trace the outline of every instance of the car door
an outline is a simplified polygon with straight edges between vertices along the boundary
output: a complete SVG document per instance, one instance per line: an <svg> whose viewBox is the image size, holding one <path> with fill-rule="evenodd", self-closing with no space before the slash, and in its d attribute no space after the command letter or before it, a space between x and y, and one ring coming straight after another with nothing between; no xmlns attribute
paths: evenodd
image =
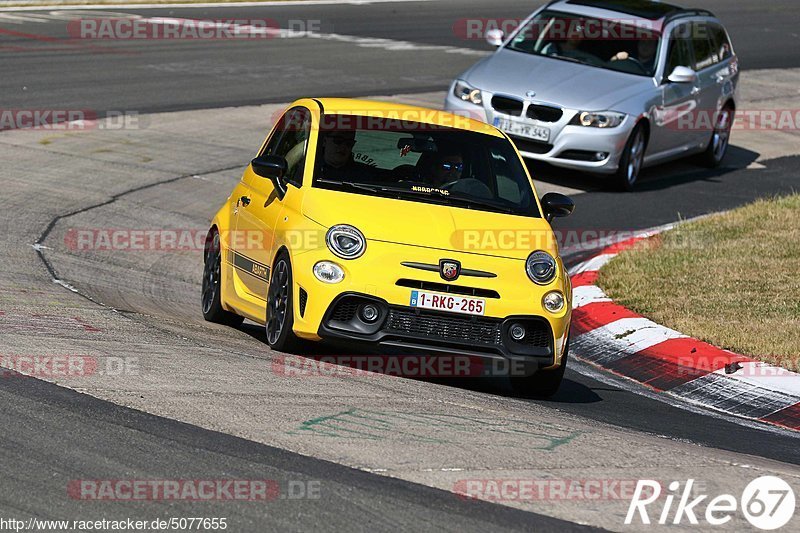
<svg viewBox="0 0 800 533"><path fill-rule="evenodd" d="M233 261L236 274L249 296L260 301L265 301L266 297L274 243L274 232L277 221L283 209L283 201L279 198L272 181L254 173L251 166L247 167L244 180L244 193L239 200L236 234L236 242L238 247L233 250ZM284 180L291 187L299 188L302 183L302 176L311 124L310 113L306 108L299 107L291 109L283 116L259 155L275 155L283 157L287 160L288 165ZM286 195L292 194L290 189Z"/></svg>
<svg viewBox="0 0 800 533"><path fill-rule="evenodd" d="M699 21L694 23L694 31L693 47L695 59L695 69L698 73L699 85L701 89L700 98L700 107L703 111L703 121L698 120L698 129L701 134L700 141L705 147L710 138L716 123L717 113L721 107L732 95L734 88L734 81L738 72L737 67L731 65L733 58L732 50L726 33L722 26L714 22Z"/></svg>
<svg viewBox="0 0 800 533"><path fill-rule="evenodd" d="M699 142L700 136L694 126L695 115L700 105L701 88L697 82L677 83L668 80L669 76L677 66L694 68L691 33L692 28L689 22L677 26L671 31L668 44L668 50L662 78L662 104L657 110L654 117L655 127L651 136L648 152L654 155L668 155L678 153Z"/></svg>

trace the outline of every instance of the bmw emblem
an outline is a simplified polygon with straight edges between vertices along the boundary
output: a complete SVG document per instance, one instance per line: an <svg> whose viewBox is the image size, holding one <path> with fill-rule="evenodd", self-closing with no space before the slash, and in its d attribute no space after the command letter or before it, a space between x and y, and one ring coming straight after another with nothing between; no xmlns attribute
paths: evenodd
<svg viewBox="0 0 800 533"><path fill-rule="evenodd" d="M530 90L526 92L526 97L529 98L533 98L536 96L536 92L532 90Z"/></svg>
<svg viewBox="0 0 800 533"><path fill-rule="evenodd" d="M441 259L439 263L439 267L440 275L444 280L448 281L452 281L458 278L460 274L461 267L460 262L455 260Z"/></svg>

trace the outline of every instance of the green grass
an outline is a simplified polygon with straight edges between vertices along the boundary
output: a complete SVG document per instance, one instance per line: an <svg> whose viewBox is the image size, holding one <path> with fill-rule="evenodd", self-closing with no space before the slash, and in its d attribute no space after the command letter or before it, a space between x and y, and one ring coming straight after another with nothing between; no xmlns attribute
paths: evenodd
<svg viewBox="0 0 800 533"><path fill-rule="evenodd" d="M600 271L598 284L612 299L658 323L717 346L797 370L800 353L800 194L786 197L759 201L732 211L685 224L641 243L617 256Z"/></svg>

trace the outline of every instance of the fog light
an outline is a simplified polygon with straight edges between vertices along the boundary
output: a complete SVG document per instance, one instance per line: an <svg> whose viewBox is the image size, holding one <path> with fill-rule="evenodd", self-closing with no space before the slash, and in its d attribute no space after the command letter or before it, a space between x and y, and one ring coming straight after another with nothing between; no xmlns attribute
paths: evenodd
<svg viewBox="0 0 800 533"><path fill-rule="evenodd" d="M546 294L543 298L543 305L545 309L552 313L556 313L560 311L564 308L564 297L560 292L556 291L551 291Z"/></svg>
<svg viewBox="0 0 800 533"><path fill-rule="evenodd" d="M342 281L344 277L344 271L340 266L332 262L326 261L320 261L313 266L313 273L317 279L325 283L338 283Z"/></svg>
<svg viewBox="0 0 800 533"><path fill-rule="evenodd" d="M369 323L374 322L378 318L380 313L376 306L368 304L363 306L361 310L361 317L364 321Z"/></svg>
<svg viewBox="0 0 800 533"><path fill-rule="evenodd" d="M603 152L596 152L594 155L596 161L601 161L605 159L608 155L607 153Z"/></svg>
<svg viewBox="0 0 800 533"><path fill-rule="evenodd" d="M516 341L520 341L524 338L526 333L525 329L522 325L518 324L513 324L511 327L509 332L512 339Z"/></svg>

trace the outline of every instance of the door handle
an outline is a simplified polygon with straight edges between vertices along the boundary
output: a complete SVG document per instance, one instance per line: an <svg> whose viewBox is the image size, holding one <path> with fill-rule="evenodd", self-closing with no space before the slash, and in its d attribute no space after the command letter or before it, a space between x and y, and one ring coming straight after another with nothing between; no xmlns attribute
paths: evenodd
<svg viewBox="0 0 800 533"><path fill-rule="evenodd" d="M237 199L237 206L238 206L240 202L242 206L247 207L250 203L251 199L246 196L242 196L238 201Z"/></svg>
<svg viewBox="0 0 800 533"><path fill-rule="evenodd" d="M690 92L691 95L694 96L698 95L701 91L701 88L694 86Z"/></svg>

